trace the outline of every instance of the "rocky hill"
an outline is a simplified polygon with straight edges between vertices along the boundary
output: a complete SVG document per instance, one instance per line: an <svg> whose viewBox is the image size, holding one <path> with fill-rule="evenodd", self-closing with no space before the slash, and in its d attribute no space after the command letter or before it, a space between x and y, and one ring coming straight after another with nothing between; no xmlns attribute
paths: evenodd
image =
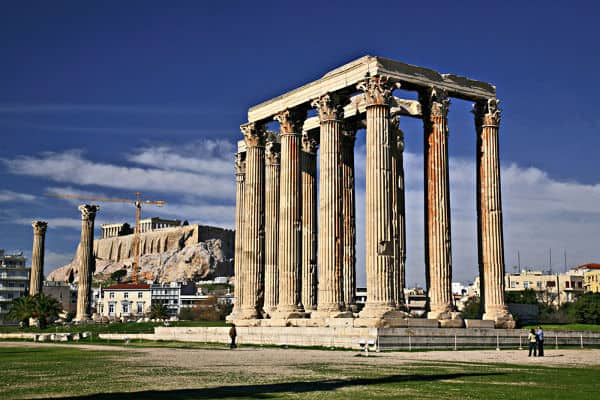
<svg viewBox="0 0 600 400"><path fill-rule="evenodd" d="M195 225L166 229L141 234L140 278L144 280L152 280L163 283L177 281L210 279L216 276L233 276L233 250L234 236L233 231L218 228ZM126 280L132 276L132 252L133 235L94 240L95 268L94 279L98 281L106 281L114 271L126 268L127 274ZM47 279L53 281L76 282L78 278L77 273L79 263L77 255L72 262L51 272Z"/></svg>

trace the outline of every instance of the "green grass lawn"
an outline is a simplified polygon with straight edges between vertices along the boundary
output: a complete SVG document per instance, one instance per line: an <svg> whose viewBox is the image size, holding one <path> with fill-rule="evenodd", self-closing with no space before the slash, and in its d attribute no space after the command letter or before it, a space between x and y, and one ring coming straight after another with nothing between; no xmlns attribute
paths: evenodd
<svg viewBox="0 0 600 400"><path fill-rule="evenodd" d="M544 330L565 330L586 331L600 331L600 325L588 324L571 323L569 324L540 324ZM528 325L521 327L524 329L528 329L537 328L538 324L534 325Z"/></svg>
<svg viewBox="0 0 600 400"><path fill-rule="evenodd" d="M156 326L164 326L163 323L149 322L138 323L133 322L129 323L92 324L85 324L79 325L75 324L63 325L54 325L50 326L45 329L41 329L33 327L21 328L14 326L0 326L0 333L21 332L43 333L64 332L69 332L74 333L87 331L95 333L153 333ZM176 322L170 322L171 326L185 327L206 326L228 326L224 321L178 321Z"/></svg>
<svg viewBox="0 0 600 400"><path fill-rule="evenodd" d="M233 373L217 366L205 371L170 367L168 363L160 364L145 362L142 355L126 351L93 351L67 347L24 347L0 348L3 371L0 380L0 399L25 398L66 397L82 399L238 399L242 398L259 399L424 399L593 399L600 389L600 367L566 368L480 363L417 362L401 366L315 363L296 365L297 376L279 376L275 365L271 374L254 374L249 371Z"/></svg>

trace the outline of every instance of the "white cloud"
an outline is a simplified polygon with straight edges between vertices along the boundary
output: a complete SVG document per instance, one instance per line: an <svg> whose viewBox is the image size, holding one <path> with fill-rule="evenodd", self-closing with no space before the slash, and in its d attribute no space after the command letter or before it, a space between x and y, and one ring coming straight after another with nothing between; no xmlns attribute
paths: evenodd
<svg viewBox="0 0 600 400"><path fill-rule="evenodd" d="M233 155L235 152L235 148L233 144L224 140L205 140L205 141L188 144L183 148L167 145L150 147L144 148L130 156L129 160L140 165L153 166L159 166L163 169L195 172L220 176L232 176Z"/></svg>
<svg viewBox="0 0 600 400"><path fill-rule="evenodd" d="M48 229L65 228L72 228L81 229L81 219L76 217L70 218L54 218L34 217L32 218L17 218L12 222L22 225L31 225L33 220L39 220L44 221L48 223Z"/></svg>
<svg viewBox="0 0 600 400"><path fill-rule="evenodd" d="M31 201L35 200L36 196L24 193L20 193L8 190L0 190L0 202L12 202Z"/></svg>
<svg viewBox="0 0 600 400"><path fill-rule="evenodd" d="M161 169L160 162L151 168L130 167L96 162L86 159L81 151L68 151L60 153L48 152L35 156L22 156L12 159L3 159L2 161L10 172L14 174L41 177L58 182L87 186L94 185L111 188L143 191L148 190L156 192L191 194L216 199L227 199L234 196L234 182L230 179L216 179L214 171L193 172L165 169ZM233 163L229 163L229 173L233 176Z"/></svg>
<svg viewBox="0 0 600 400"><path fill-rule="evenodd" d="M600 260L600 249L597 245L597 239L600 235L600 184L587 184L559 181L537 168L523 168L516 164L511 164L502 169L502 193L504 224L505 254L507 271L511 271L516 261L516 252L520 252L522 267L535 265L546 270L549 262L549 248L553 249L553 269L563 269L563 250L567 249L569 266ZM477 273L475 159L450 158L451 221L454 279L466 282L471 281ZM424 283L424 266L423 157L419 154L405 153L407 242L407 280L409 284ZM365 282L364 245L364 190L365 146L357 146L356 152L357 194L357 272L360 284Z"/></svg>

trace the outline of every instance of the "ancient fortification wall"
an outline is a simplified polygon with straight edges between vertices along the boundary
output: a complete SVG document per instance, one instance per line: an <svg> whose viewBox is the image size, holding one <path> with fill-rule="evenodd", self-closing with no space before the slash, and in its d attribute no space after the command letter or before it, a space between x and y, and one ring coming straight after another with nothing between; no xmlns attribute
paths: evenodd
<svg viewBox="0 0 600 400"><path fill-rule="evenodd" d="M175 228L169 228L143 233L140 236L140 244L141 256L145 255L162 253L173 250L179 250L184 247L192 245L212 239L221 239L224 250L228 253L233 252L234 244L234 231L216 227L197 225L189 225ZM133 257L133 246L134 234L122 236L94 240L94 254L97 260L114 261L120 261Z"/></svg>

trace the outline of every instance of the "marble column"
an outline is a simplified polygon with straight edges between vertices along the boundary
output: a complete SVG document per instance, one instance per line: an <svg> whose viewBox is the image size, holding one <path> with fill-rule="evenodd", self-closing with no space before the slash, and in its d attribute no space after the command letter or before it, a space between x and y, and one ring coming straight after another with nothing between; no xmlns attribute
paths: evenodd
<svg viewBox="0 0 600 400"><path fill-rule="evenodd" d="M279 267L279 301L275 318L296 318L305 316L301 300L301 237L302 231L301 208L302 191L301 182L301 130L306 117L306 109L295 108L283 111L274 117L280 123L281 157L281 163L279 233L278 263Z"/></svg>
<svg viewBox="0 0 600 400"><path fill-rule="evenodd" d="M357 88L364 92L367 107L366 160L366 247L365 251L367 287L367 300L359 319L373 319L377 320L386 319L396 309L395 292L393 285L393 255L392 204L391 175L391 142L389 125L390 109L390 102L394 86L386 77L374 76L360 83Z"/></svg>
<svg viewBox="0 0 600 400"><path fill-rule="evenodd" d="M354 149L356 134L356 127L351 123L347 123L343 130L343 134L341 140L341 164L342 186L342 226L343 248L342 273L343 280L342 287L343 294L342 298L347 311L356 311L356 220L355 187Z"/></svg>
<svg viewBox="0 0 600 400"><path fill-rule="evenodd" d="M319 219L318 242L319 277L317 315L323 317L328 317L344 310L342 286L342 264L343 254L342 211L341 145L343 113L343 108L338 97L333 94L326 94L313 101L312 106L317 108L320 122L320 144L319 159L320 163L319 188Z"/></svg>
<svg viewBox="0 0 600 400"><path fill-rule="evenodd" d="M95 265L95 259L93 254L94 224L96 214L100 208L98 205L91 205L85 204L78 207L81 213L82 223L81 236L78 256L79 260L78 283L77 308L75 320L80 322L84 322L90 319L91 309L91 287Z"/></svg>
<svg viewBox="0 0 600 400"><path fill-rule="evenodd" d="M245 176L246 164L245 160L246 152L238 152L235 156L236 197L235 218L235 232L234 255L234 306L229 319L235 318L240 315L243 299L243 247L244 215L244 206Z"/></svg>
<svg viewBox="0 0 600 400"><path fill-rule="evenodd" d="M265 129L254 122L240 126L244 135L246 147L246 171L244 189L244 215L242 271L243 282L242 297L241 319L254 319L261 318L264 299L264 255L265 233L265 154Z"/></svg>
<svg viewBox="0 0 600 400"><path fill-rule="evenodd" d="M301 164L302 172L301 176L302 186L302 303L306 311L315 310L317 306L317 237L318 233L317 224L317 184L316 180L317 170L317 157L318 143L316 135L310 135L305 131L302 136L302 157Z"/></svg>
<svg viewBox="0 0 600 400"><path fill-rule="evenodd" d="M505 304L504 293L504 278L505 272L503 234L499 148L499 137L498 133L501 115L497 99L490 99L485 102L480 102L475 105L474 109L477 133L477 145L478 149L477 166L478 217L479 247L481 271L480 280L484 314L482 319L495 321L496 328L514 328L515 323Z"/></svg>
<svg viewBox="0 0 600 400"><path fill-rule="evenodd" d="M34 296L42 292L43 282L44 255L45 249L45 235L47 228L47 222L41 221L32 221L33 233L33 239L32 258L30 276L29 296Z"/></svg>
<svg viewBox="0 0 600 400"><path fill-rule="evenodd" d="M405 205L404 178L403 156L404 146L404 136L402 131L399 126L400 119L397 115L391 118L392 144L392 149L391 153L392 161L392 195L394 246L394 271L393 278L396 291L395 296L396 304L399 309L406 309L404 298L405 276L406 246Z"/></svg>
<svg viewBox="0 0 600 400"><path fill-rule="evenodd" d="M447 119L449 100L446 91L432 88L422 93L421 98L425 133L424 148L425 184L426 248L429 310L428 319L449 320L454 318L451 286L452 272L449 179L448 156L448 130Z"/></svg>
<svg viewBox="0 0 600 400"><path fill-rule="evenodd" d="M278 246L279 222L280 170L280 148L279 137L272 132L267 136L265 158L266 172L265 197L266 201L265 210L265 296L263 309L268 316L275 311L278 303L279 280L278 267Z"/></svg>

